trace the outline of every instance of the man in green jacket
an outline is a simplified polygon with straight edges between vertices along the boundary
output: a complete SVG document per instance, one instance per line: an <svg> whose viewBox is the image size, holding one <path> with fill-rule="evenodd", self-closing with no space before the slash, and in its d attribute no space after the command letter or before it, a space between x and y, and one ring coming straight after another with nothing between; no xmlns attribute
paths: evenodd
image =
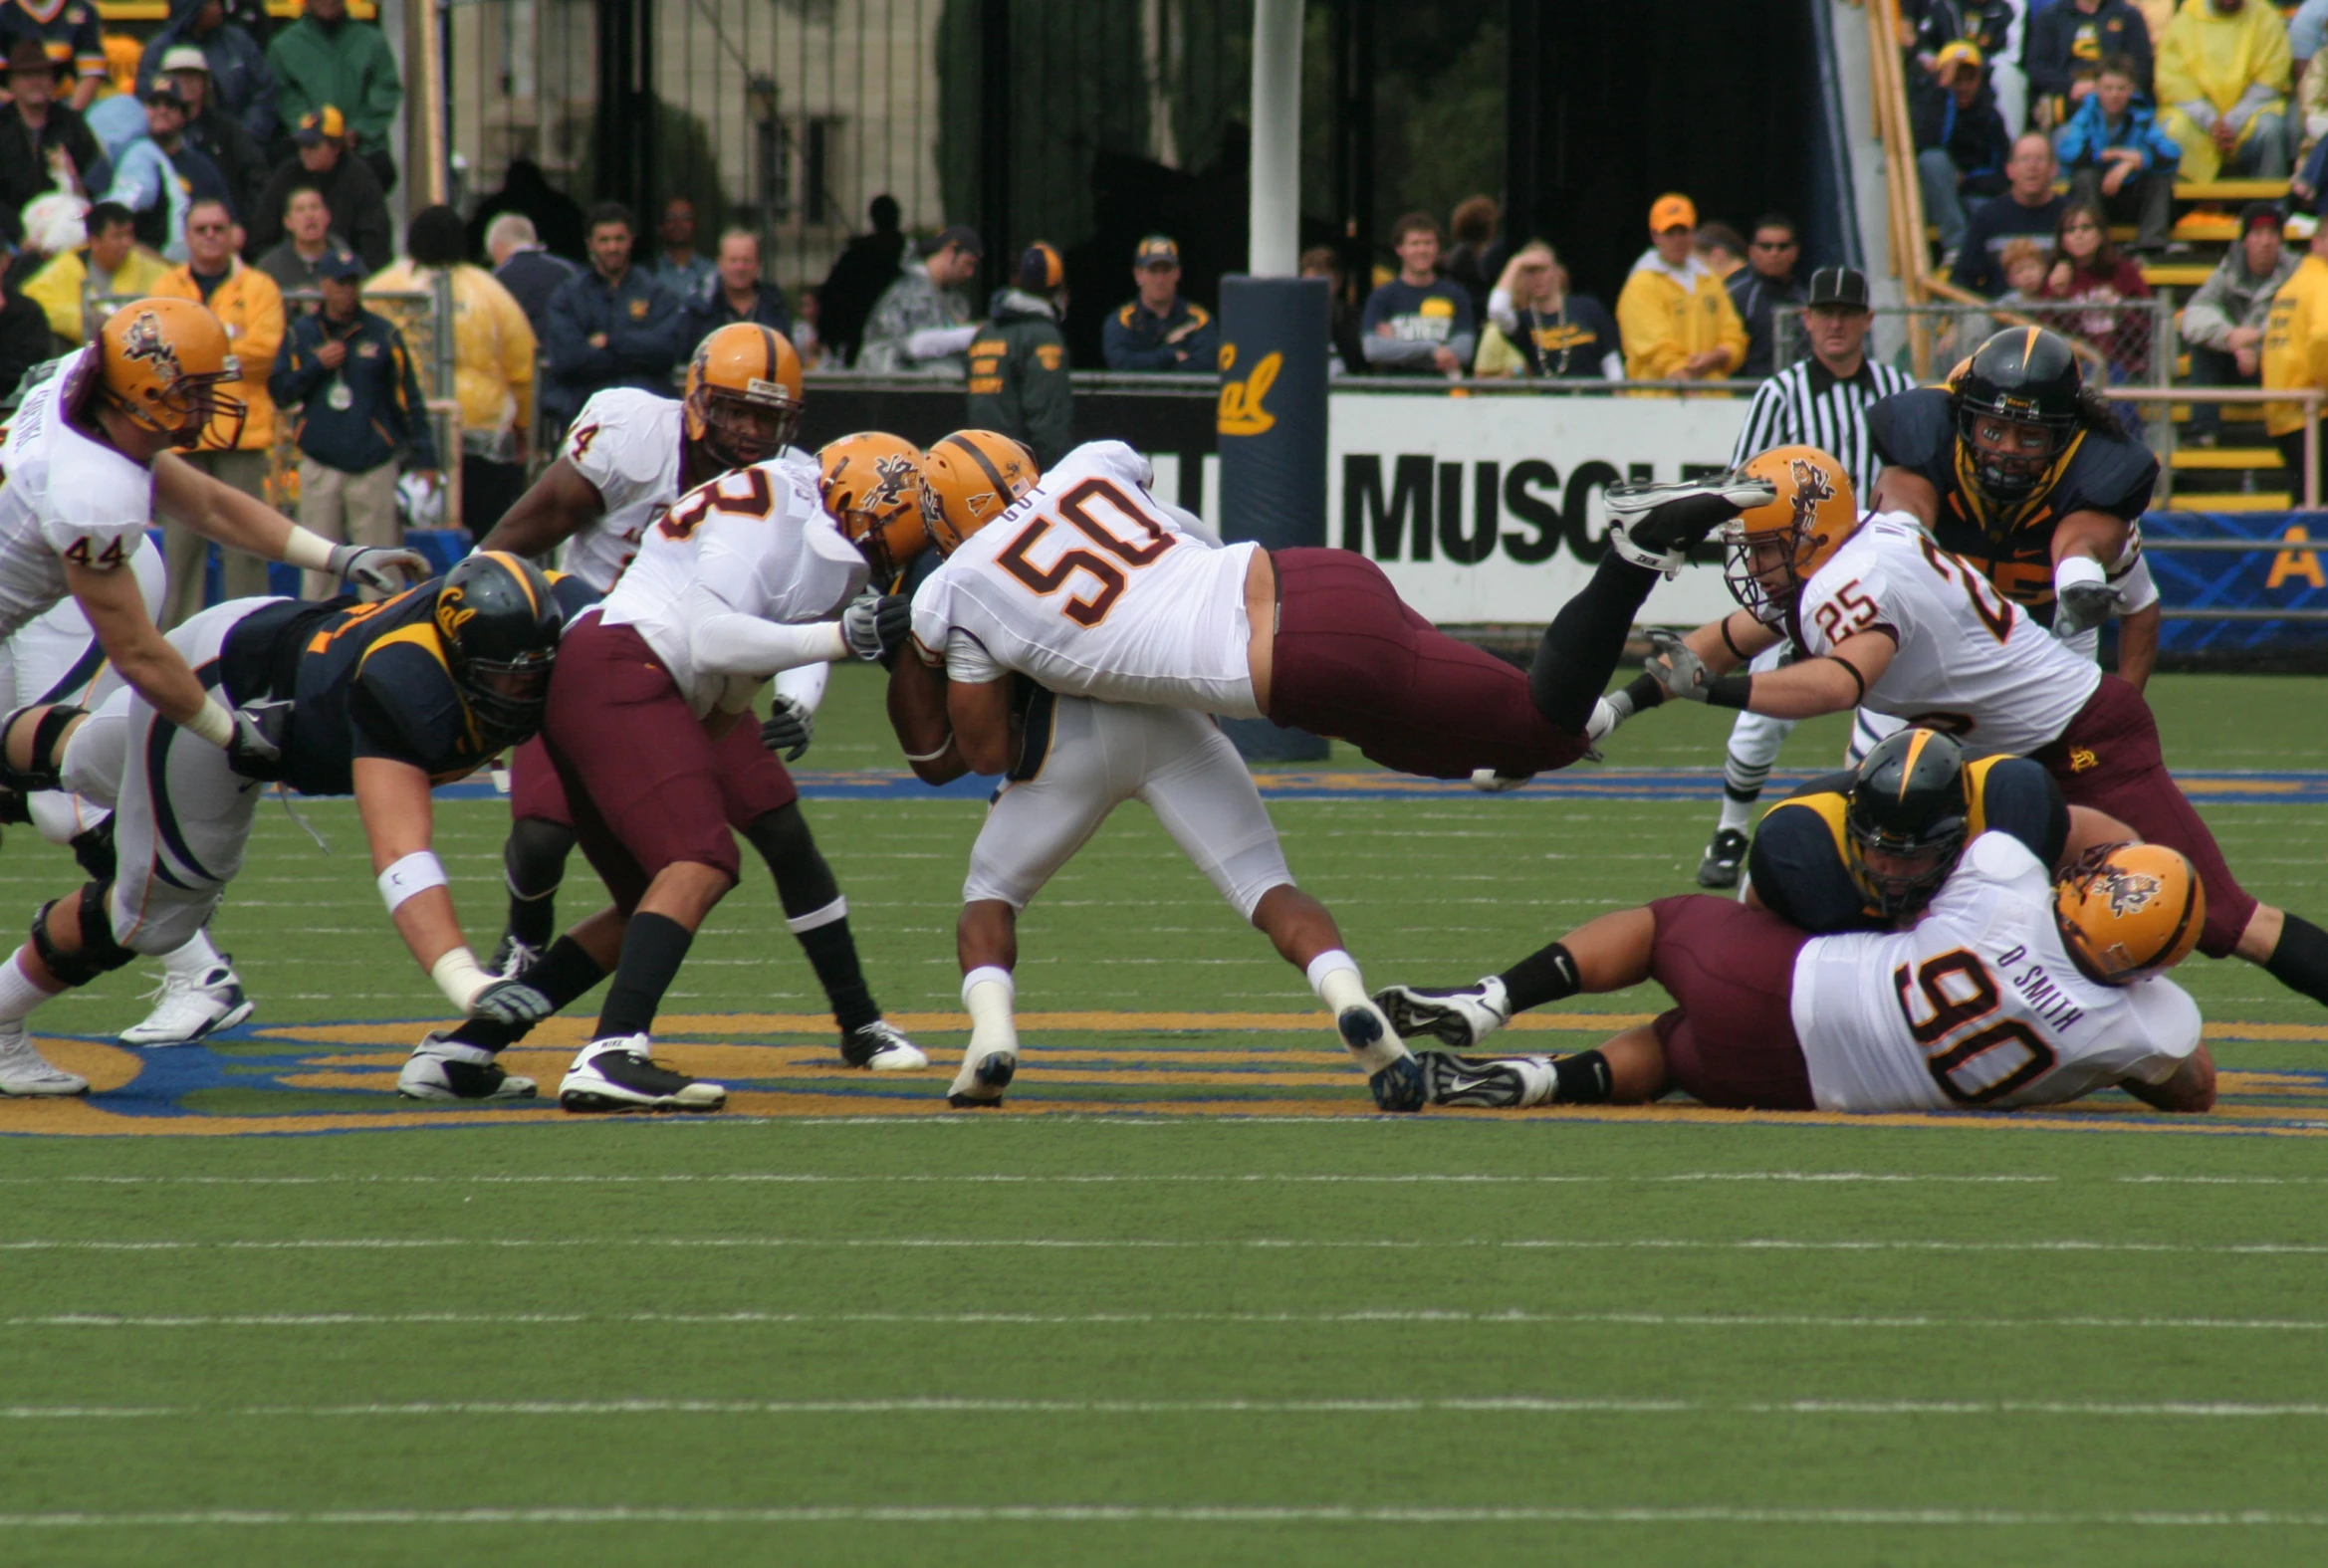
<svg viewBox="0 0 2328 1568"><path fill-rule="evenodd" d="M1054 247L1040 241L1021 257L1016 286L998 291L969 350L967 425L1006 433L1029 446L1046 469L1058 462L1072 446L1072 395L1064 341L1059 327L1066 296L1063 261Z"/></svg>
<svg viewBox="0 0 2328 1568"><path fill-rule="evenodd" d="M346 116L349 142L371 168L383 192L393 190L398 176L388 143L389 128L404 95L394 57L377 25L350 22L345 0L306 0L304 17L275 36L266 55L278 82L278 107L283 124L297 124L303 116L336 105Z"/></svg>

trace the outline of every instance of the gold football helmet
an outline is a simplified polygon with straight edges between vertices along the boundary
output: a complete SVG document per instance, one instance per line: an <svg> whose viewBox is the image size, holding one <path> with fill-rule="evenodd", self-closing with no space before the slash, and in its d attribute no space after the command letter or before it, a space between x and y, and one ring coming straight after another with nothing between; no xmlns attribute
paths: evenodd
<svg viewBox="0 0 2328 1568"><path fill-rule="evenodd" d="M940 439L925 454L920 491L921 517L929 538L943 556L950 556L967 538L997 518L1041 481L1041 469L1030 449L1012 438L990 430L961 430Z"/></svg>
<svg viewBox="0 0 2328 1568"><path fill-rule="evenodd" d="M108 319L100 334L96 388L100 396L137 426L170 436L175 447L186 451L204 443L205 429L211 429L210 446L229 449L238 442L248 410L245 402L220 390L223 384L241 379L224 328L205 306L190 300L150 297L123 306Z"/></svg>
<svg viewBox="0 0 2328 1568"><path fill-rule="evenodd" d="M2109 985L2123 985L2171 970L2194 950L2207 917L2205 889L2189 860L2171 847L2147 842L2097 845L2086 851L2056 886L2055 917L2066 948L2079 969L2091 979Z"/></svg>
<svg viewBox="0 0 2328 1568"><path fill-rule="evenodd" d="M784 335L755 323L733 323L710 334L697 348L688 368L684 396L685 433L689 441L703 445L725 468L739 468L769 460L795 438L805 408L800 356Z"/></svg>
<svg viewBox="0 0 2328 1568"><path fill-rule="evenodd" d="M929 543L920 507L922 451L912 443L885 432L862 432L829 442L818 451L819 493L825 509L866 560L877 582L885 586L895 583L907 562Z"/></svg>
<svg viewBox="0 0 2328 1568"><path fill-rule="evenodd" d="M1835 457L1814 447L1794 445L1770 449L1749 460L1741 471L1745 476L1767 480L1777 489L1774 500L1746 511L1718 532L1729 554L1725 576L1735 597L1764 625L1782 626L1803 585L1858 528L1859 517L1849 477Z"/></svg>

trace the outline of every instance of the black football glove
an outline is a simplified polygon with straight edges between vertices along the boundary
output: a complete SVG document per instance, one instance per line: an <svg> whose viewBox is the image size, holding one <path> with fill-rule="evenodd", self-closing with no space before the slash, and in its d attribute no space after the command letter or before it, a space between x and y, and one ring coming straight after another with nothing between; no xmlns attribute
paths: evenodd
<svg viewBox="0 0 2328 1568"><path fill-rule="evenodd" d="M761 742L767 751L781 755L786 762L797 762L808 750L814 736L815 712L799 700L780 692L775 695L771 716L761 725Z"/></svg>

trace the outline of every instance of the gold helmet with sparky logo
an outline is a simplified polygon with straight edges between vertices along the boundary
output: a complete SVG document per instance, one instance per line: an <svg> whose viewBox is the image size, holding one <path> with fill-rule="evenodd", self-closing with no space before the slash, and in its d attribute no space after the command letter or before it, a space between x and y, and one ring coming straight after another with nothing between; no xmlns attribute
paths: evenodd
<svg viewBox="0 0 2328 1568"><path fill-rule="evenodd" d="M990 430L962 430L942 438L928 449L923 462L920 498L923 525L941 556L950 556L967 538L999 517L1011 504L1035 488L1041 478L1041 468L1031 451L1017 440Z"/></svg>
<svg viewBox="0 0 2328 1568"><path fill-rule="evenodd" d="M239 440L248 406L219 388L241 377L223 326L207 308L192 300L147 297L114 312L100 333L95 373L97 394L135 425L170 437L179 450L203 444L205 432L217 420L210 444L229 449Z"/></svg>
<svg viewBox="0 0 2328 1568"><path fill-rule="evenodd" d="M1768 481L1776 491L1771 502L1746 510L1717 533L1727 552L1726 579L1736 599L1765 625L1782 626L1802 587L1857 530L1859 517L1849 477L1835 457L1813 446L1794 445L1771 448L1746 462L1740 474Z"/></svg>
<svg viewBox="0 0 2328 1568"><path fill-rule="evenodd" d="M2090 979L2108 985L2124 985L2171 970L2194 950L2206 920L2206 891L2189 860L2177 850L2155 843L2116 843L2090 847L2056 885L2055 918L2064 943L2074 963Z"/></svg>
<svg viewBox="0 0 2328 1568"><path fill-rule="evenodd" d="M860 432L829 442L818 451L819 492L824 508L866 560L878 584L895 583L906 563L930 542L921 515L920 489L923 454L915 444L886 432Z"/></svg>
<svg viewBox="0 0 2328 1568"><path fill-rule="evenodd" d="M707 336L690 361L683 394L686 439L705 447L724 468L739 468L769 460L795 438L805 408L801 358L785 335L756 323L732 323Z"/></svg>

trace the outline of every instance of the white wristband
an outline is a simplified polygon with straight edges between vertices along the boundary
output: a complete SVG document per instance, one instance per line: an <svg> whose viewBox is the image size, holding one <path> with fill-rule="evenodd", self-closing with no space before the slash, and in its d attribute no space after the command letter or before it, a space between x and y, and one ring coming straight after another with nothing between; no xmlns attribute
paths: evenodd
<svg viewBox="0 0 2328 1568"><path fill-rule="evenodd" d="M2106 586L2107 574L2102 564L2091 557L2071 554L2056 563L2053 578L2057 596L2073 587L2085 585Z"/></svg>
<svg viewBox="0 0 2328 1568"><path fill-rule="evenodd" d="M470 948L461 945L445 953L431 968L430 975L448 1001L465 1014L469 1011L478 994L494 982L494 978L482 970Z"/></svg>
<svg viewBox="0 0 2328 1568"><path fill-rule="evenodd" d="M334 550L333 543L295 523L291 528L284 545L281 559L288 564L304 569L326 571L330 570Z"/></svg>
<svg viewBox="0 0 2328 1568"><path fill-rule="evenodd" d="M448 879L440 863L431 851L425 849L405 855L378 874L377 884L386 907L392 917L407 900L429 889L446 886Z"/></svg>
<svg viewBox="0 0 2328 1568"><path fill-rule="evenodd" d="M904 754L905 760L912 764L917 764L934 762L945 756L955 745L955 737L950 730L944 743L934 751L924 754Z"/></svg>
<svg viewBox="0 0 2328 1568"><path fill-rule="evenodd" d="M232 741L235 729L232 717L215 697L206 697L202 708L180 727L222 750L226 749Z"/></svg>

